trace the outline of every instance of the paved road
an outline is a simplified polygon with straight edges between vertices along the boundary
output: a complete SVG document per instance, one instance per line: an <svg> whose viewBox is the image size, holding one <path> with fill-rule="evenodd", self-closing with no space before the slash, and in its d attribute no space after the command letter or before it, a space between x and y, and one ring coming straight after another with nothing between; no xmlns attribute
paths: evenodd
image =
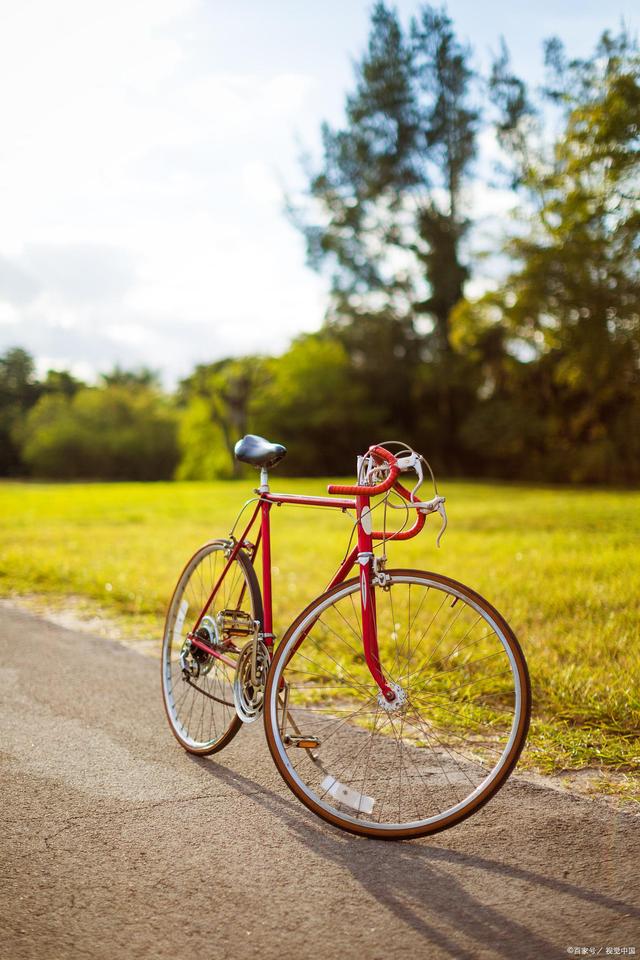
<svg viewBox="0 0 640 960"><path fill-rule="evenodd" d="M259 723L243 730L219 759L194 759L183 753L171 736L161 707L158 663L120 645L70 632L19 611L1 610L0 657L2 794L0 952L2 960L77 958L157 958L213 960L224 958L359 958L545 958L568 957L567 947L631 947L640 955L640 899L637 878L640 855L640 820L603 805L516 780L477 816L435 838L394 844L355 838L330 828L307 812L286 789L271 762Z"/></svg>

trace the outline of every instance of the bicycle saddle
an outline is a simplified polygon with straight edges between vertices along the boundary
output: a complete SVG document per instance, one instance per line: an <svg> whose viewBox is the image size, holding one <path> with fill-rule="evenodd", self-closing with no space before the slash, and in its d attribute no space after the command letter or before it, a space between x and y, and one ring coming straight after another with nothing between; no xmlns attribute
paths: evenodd
<svg viewBox="0 0 640 960"><path fill-rule="evenodd" d="M236 443L234 450L236 459L258 468L269 468L274 466L286 456L286 449L283 445L270 442L263 438L256 435L248 434Z"/></svg>

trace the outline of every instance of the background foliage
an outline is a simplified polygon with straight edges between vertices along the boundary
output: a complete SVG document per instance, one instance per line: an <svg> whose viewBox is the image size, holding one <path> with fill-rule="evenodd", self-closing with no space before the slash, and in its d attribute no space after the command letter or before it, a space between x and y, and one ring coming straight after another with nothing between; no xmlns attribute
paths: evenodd
<svg viewBox="0 0 640 960"><path fill-rule="evenodd" d="M504 44L486 77L477 75L471 50L462 45L446 12L424 5L406 26L392 8L378 2L372 12L369 40L346 98L344 126L322 128L322 157L308 173L308 193L289 202L289 214L305 238L310 266L327 273L330 289L325 324L318 333L297 338L281 357L240 356L198 366L171 397L163 394L152 372L114 370L89 387L62 370L37 379L32 358L17 347L0 358L0 474L117 479L209 479L239 475L232 444L247 431L263 433L291 448L282 470L297 474L350 473L355 453L374 442L399 436L429 456L439 472L456 475L632 485L640 480L640 53L629 33L603 34L589 58L570 60L556 37L545 46L546 84L533 92L514 73ZM503 237L491 251L477 249L473 197L497 175L518 200L515 216L504 223ZM468 297L469 281L482 276L480 253L500 262L503 279L477 299ZM480 133L490 133L501 150L500 170L487 175L476 160Z"/></svg>

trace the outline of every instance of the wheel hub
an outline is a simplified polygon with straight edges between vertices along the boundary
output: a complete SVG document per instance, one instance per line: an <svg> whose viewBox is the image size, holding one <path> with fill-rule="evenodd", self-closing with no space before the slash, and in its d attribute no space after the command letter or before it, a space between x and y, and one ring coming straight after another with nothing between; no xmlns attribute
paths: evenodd
<svg viewBox="0 0 640 960"><path fill-rule="evenodd" d="M389 687L395 695L392 701L387 700L382 691L378 694L377 701L380 707L387 713L402 712L406 707L408 703L408 697L406 691L398 684L390 682Z"/></svg>
<svg viewBox="0 0 640 960"><path fill-rule="evenodd" d="M209 653L194 645L188 637L184 643L180 655L180 661L183 677L196 678L208 674L212 667L214 659ZM219 646L219 637L216 622L210 617L204 616L195 634L197 638L215 649Z"/></svg>

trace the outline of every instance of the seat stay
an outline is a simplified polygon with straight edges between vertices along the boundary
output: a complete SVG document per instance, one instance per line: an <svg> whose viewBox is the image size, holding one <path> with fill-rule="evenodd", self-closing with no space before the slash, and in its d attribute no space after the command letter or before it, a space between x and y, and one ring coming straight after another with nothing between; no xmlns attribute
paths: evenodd
<svg viewBox="0 0 640 960"><path fill-rule="evenodd" d="M244 546L247 536L255 521L261 504L257 503L255 508L249 521L241 537L235 542L231 548L225 565L218 579L201 611L195 624L189 634L189 638L192 642L197 639L195 634L205 616L208 612L227 573L239 552Z"/></svg>

